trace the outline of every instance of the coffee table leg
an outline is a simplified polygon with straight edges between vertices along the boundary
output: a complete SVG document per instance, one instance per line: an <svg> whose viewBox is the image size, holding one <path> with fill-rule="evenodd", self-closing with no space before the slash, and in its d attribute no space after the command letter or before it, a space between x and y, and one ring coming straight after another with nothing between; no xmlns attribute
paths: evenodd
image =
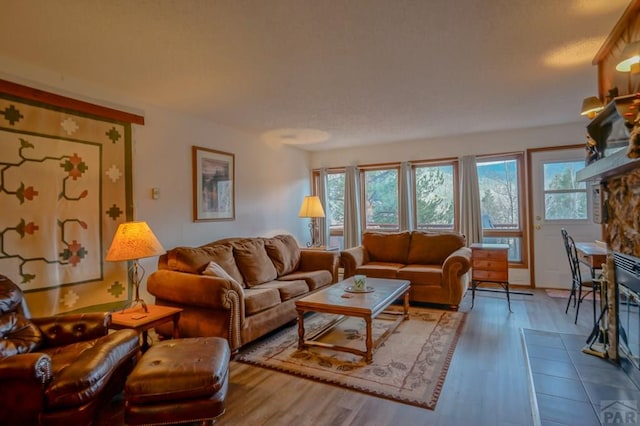
<svg viewBox="0 0 640 426"><path fill-rule="evenodd" d="M404 310L404 320L408 320L409 318L409 290L407 290L404 295L404 302L403 306Z"/></svg>
<svg viewBox="0 0 640 426"><path fill-rule="evenodd" d="M365 317L366 325L366 362L371 364L373 356L373 348L372 325L372 317Z"/></svg>
<svg viewBox="0 0 640 426"><path fill-rule="evenodd" d="M304 325L304 311L300 310L297 310L298 314L298 349L304 349L304 336L305 332Z"/></svg>

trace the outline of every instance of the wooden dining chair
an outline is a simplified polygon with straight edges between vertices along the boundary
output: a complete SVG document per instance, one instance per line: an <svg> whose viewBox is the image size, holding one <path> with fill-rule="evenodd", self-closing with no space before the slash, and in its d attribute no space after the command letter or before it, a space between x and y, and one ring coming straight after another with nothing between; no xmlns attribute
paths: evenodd
<svg viewBox="0 0 640 426"><path fill-rule="evenodd" d="M572 278L571 288L569 297L565 311L567 313L572 300L576 311L574 323L577 323L580 306L583 300L591 293L593 302L593 310L594 322L596 317L596 303L595 296L596 292L599 288L599 282L592 280L583 280L580 268L580 264L575 243L572 237L567 232L564 228L561 231L564 241L571 272ZM583 295L583 288L585 291Z"/></svg>

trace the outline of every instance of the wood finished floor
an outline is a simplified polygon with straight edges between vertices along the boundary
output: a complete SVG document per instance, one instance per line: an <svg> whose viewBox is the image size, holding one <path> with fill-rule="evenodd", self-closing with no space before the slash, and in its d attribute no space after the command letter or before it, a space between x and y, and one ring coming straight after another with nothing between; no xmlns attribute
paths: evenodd
<svg viewBox="0 0 640 426"><path fill-rule="evenodd" d="M475 307L471 310L471 291L467 294L459 310L469 313L450 366L436 409L432 411L407 405L249 365L231 361L231 379L227 402L227 411L215 424L220 426L235 425L297 425L376 425L445 425L449 426L476 425L533 425L528 376L526 368L520 328L588 335L591 329L590 305L582 305L578 325L572 324L575 312L571 308L568 315L564 314L566 299L549 297L544 290L533 290L534 296L512 295L511 301L513 313L509 314L504 294L481 292L476 293ZM116 399L108 412L101 416L100 426L118 426L124 424L122 401Z"/></svg>
<svg viewBox="0 0 640 426"><path fill-rule="evenodd" d="M466 295L460 310L469 313L435 411L419 408L260 368L234 362L231 366L231 382L227 403L227 412L217 421L218 425L533 425L529 384L524 358L520 328L525 328L588 335L591 321L589 310L583 304L578 325L573 324L573 310L564 315L565 299L551 298L542 290L535 290L533 296L512 295L512 314L508 312L506 301L503 294L480 292L476 294L475 307L470 311L471 294Z"/></svg>

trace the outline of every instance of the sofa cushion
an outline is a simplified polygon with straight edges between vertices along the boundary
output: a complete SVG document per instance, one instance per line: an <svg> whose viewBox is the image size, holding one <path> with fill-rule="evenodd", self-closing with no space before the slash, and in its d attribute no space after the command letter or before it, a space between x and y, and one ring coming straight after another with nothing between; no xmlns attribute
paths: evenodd
<svg viewBox="0 0 640 426"><path fill-rule="evenodd" d="M260 286L258 287L250 288L245 290L244 298L245 304L245 315L252 315L270 308L281 303L280 294L277 288L263 288Z"/></svg>
<svg viewBox="0 0 640 426"><path fill-rule="evenodd" d="M279 277L297 270L300 259L300 250L294 237L290 235L279 235L272 238L268 238L264 240L267 253L276 268L277 274Z"/></svg>
<svg viewBox="0 0 640 426"><path fill-rule="evenodd" d="M236 262L247 286L251 287L277 279L277 272L275 267L268 255L262 239L248 239L233 244L233 249Z"/></svg>
<svg viewBox="0 0 640 426"><path fill-rule="evenodd" d="M205 275L222 278L228 280L237 284L241 287L244 286L241 284L228 273L219 265L212 260L205 269L202 274Z"/></svg>
<svg viewBox="0 0 640 426"><path fill-rule="evenodd" d="M211 260L211 254L206 249L201 247L177 247L167 252L167 265L169 269L182 272L200 274L206 267Z"/></svg>
<svg viewBox="0 0 640 426"><path fill-rule="evenodd" d="M376 261L406 264L408 256L411 239L411 234L408 232L390 233L369 232L364 232L362 244L366 249L369 257L369 261Z"/></svg>
<svg viewBox="0 0 640 426"><path fill-rule="evenodd" d="M210 260L216 263L234 279L244 287L243 282L243 277L236 263L232 246L228 244L219 244L221 245L205 246L204 249L210 254Z"/></svg>
<svg viewBox="0 0 640 426"><path fill-rule="evenodd" d="M355 273L377 278L384 278L395 279L397 276L397 271L404 266L404 264L387 262L370 262L357 268Z"/></svg>
<svg viewBox="0 0 640 426"><path fill-rule="evenodd" d="M279 291L281 300L286 301L309 292L309 288L304 280L294 280L290 281L273 281L268 283L262 284L258 287L253 288L275 288Z"/></svg>
<svg viewBox="0 0 640 426"><path fill-rule="evenodd" d="M423 265L411 264L399 269L397 273L397 278L402 279L409 280L412 285L419 285L442 286L442 269L440 265Z"/></svg>
<svg viewBox="0 0 640 426"><path fill-rule="evenodd" d="M465 245L465 239L463 235L455 233L434 233L415 231L411 235L411 241L408 258L408 264L422 264L427 265L442 264L451 253Z"/></svg>
<svg viewBox="0 0 640 426"><path fill-rule="evenodd" d="M323 287L332 283L333 279L331 272L324 270L317 270L315 271L300 271L294 272L278 278L279 281L300 280L304 280L310 291Z"/></svg>

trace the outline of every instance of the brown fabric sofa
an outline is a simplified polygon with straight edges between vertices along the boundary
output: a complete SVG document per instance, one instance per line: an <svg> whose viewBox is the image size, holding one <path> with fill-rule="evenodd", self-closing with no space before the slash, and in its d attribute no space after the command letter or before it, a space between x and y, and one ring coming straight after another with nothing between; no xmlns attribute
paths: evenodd
<svg viewBox="0 0 640 426"><path fill-rule="evenodd" d="M180 337L226 337L232 351L296 318L295 301L316 290L336 282L338 278L339 253L316 250L301 250L291 235L279 235L272 238L231 238L217 241L198 247L176 247L159 258L158 270L151 274L147 281L148 291L155 296L157 304L183 308L179 323ZM171 326L167 324L156 329L161 334L171 336Z"/></svg>
<svg viewBox="0 0 640 426"><path fill-rule="evenodd" d="M413 301L446 305L457 310L468 286L471 263L471 250L465 246L465 238L462 234L413 231L394 233L368 232L363 233L362 245L341 252L341 262L344 269L344 279L357 274L361 274L371 277L405 279L411 281L410 298Z"/></svg>
<svg viewBox="0 0 640 426"><path fill-rule="evenodd" d="M70 314L36 318L29 318L21 289L9 279L0 274L0 408L0 425L84 425L96 423L101 408L108 404L111 398L123 389L127 375L132 371L139 351L139 337L136 331L130 329L107 332L111 317L109 313Z"/></svg>

